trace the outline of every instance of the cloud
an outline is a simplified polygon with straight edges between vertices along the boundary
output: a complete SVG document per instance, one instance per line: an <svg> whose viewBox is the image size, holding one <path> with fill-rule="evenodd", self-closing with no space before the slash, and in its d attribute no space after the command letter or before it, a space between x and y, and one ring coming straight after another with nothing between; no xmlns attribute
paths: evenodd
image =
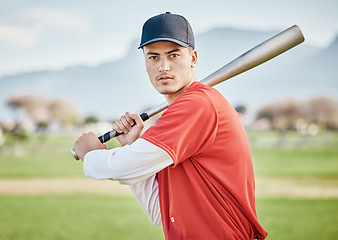
<svg viewBox="0 0 338 240"><path fill-rule="evenodd" d="M45 8L35 8L33 9L27 9L22 11L11 17L14 23L6 23L0 22L0 40L15 46L22 47L28 47L36 43L42 33L48 29L55 29L63 31L73 31L85 33L88 30L90 21L86 18L82 16L78 16L71 13L65 12L61 10L57 10Z"/></svg>
<svg viewBox="0 0 338 240"><path fill-rule="evenodd" d="M42 28L49 27L68 30L86 31L88 27L89 23L88 19L80 16L75 16L75 15L58 10L56 10L45 8L39 8L37 9L29 9L25 10L20 13L20 18L32 21Z"/></svg>
<svg viewBox="0 0 338 240"><path fill-rule="evenodd" d="M38 35L40 31L39 30L38 28L26 28L21 26L11 25L1 24L0 22L0 40L19 47L27 47L35 43Z"/></svg>

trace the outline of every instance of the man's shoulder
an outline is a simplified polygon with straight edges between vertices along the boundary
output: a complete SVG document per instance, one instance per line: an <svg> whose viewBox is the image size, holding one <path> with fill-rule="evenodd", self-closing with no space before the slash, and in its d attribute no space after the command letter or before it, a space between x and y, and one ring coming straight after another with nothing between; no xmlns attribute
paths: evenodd
<svg viewBox="0 0 338 240"><path fill-rule="evenodd" d="M201 82L197 81L195 81L190 87L188 90L188 92L191 91L212 91L213 88Z"/></svg>
<svg viewBox="0 0 338 240"><path fill-rule="evenodd" d="M223 98L223 95L216 89L203 83L197 81L195 82L194 82L186 92L188 94L198 94L198 93L203 95L212 96L222 96Z"/></svg>
<svg viewBox="0 0 338 240"><path fill-rule="evenodd" d="M194 82L189 89L182 94L171 104L169 106L166 113L174 113L174 116L178 114L188 116L186 115L195 116L199 112L203 112L208 114L215 110L214 102L208 91L210 87L203 84L199 82Z"/></svg>
<svg viewBox="0 0 338 240"><path fill-rule="evenodd" d="M194 82L190 87L190 88L183 93L180 97L175 100L176 104L193 104L192 107L199 107L202 105L209 104L211 103L210 98L210 97L213 93L212 88L202 83L198 82Z"/></svg>
<svg viewBox="0 0 338 240"><path fill-rule="evenodd" d="M194 82L187 91L182 94L178 99L181 98L180 101L184 101L195 102L196 104L201 103L211 104L215 102L220 100L222 101L226 100L224 96L217 90L216 89L204 84L200 82Z"/></svg>

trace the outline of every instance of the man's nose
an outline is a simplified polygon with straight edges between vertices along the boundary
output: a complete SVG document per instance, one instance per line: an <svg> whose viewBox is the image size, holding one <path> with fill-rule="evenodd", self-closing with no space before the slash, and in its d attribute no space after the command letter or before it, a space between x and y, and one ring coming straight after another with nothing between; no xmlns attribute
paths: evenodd
<svg viewBox="0 0 338 240"><path fill-rule="evenodd" d="M162 59L160 64L159 71L161 72L165 72L170 71L170 67L169 63L166 59Z"/></svg>

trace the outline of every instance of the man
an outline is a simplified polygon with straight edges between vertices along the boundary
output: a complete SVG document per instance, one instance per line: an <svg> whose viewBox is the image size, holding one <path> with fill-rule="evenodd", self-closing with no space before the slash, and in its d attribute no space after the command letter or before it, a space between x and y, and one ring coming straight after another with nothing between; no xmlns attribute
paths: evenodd
<svg viewBox="0 0 338 240"><path fill-rule="evenodd" d="M113 128L122 134L117 138L123 147L108 150L97 138L94 133L83 134L75 143L74 148L80 158L84 160L84 171L86 176L97 179L114 179L124 184L128 184L139 203L154 225L162 224L166 239L263 239L268 235L258 222L255 208L254 185L254 177L250 150L246 134L236 111L218 91L197 81L195 76L194 69L197 59L193 33L190 25L184 17L166 12L151 18L144 24L140 47L144 53L146 69L152 84L157 91L165 96L169 106L156 123L141 135L144 125L139 115L127 113L113 124Z"/></svg>

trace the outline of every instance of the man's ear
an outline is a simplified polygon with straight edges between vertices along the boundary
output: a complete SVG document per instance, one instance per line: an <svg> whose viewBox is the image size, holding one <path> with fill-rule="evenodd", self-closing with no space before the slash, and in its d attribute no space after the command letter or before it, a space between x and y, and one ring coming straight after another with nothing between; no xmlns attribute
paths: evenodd
<svg viewBox="0 0 338 240"><path fill-rule="evenodd" d="M191 60L191 68L194 68L195 64L196 66L197 60L197 52L194 48L191 53L191 57L192 55Z"/></svg>

